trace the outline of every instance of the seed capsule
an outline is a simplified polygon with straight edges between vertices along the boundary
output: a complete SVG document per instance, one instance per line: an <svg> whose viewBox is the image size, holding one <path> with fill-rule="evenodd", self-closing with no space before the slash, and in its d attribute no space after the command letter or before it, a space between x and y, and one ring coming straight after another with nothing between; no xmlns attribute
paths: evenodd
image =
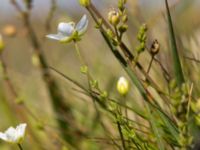
<svg viewBox="0 0 200 150"><path fill-rule="evenodd" d="M150 51L152 55L156 55L159 51L160 49L160 45L156 39L155 39L152 44L151 47Z"/></svg>

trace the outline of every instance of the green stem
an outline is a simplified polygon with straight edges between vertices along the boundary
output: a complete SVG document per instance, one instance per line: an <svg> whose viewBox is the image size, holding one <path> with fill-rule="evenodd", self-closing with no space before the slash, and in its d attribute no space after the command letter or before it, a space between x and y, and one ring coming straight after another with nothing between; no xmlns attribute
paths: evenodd
<svg viewBox="0 0 200 150"><path fill-rule="evenodd" d="M125 117L128 123L128 111L127 107L125 107L124 110ZM127 106L126 95L123 95L122 99L123 103L124 106Z"/></svg>
<svg viewBox="0 0 200 150"><path fill-rule="evenodd" d="M20 145L22 144L18 144L19 149L22 150L23 150L22 146Z"/></svg>
<svg viewBox="0 0 200 150"><path fill-rule="evenodd" d="M126 150L126 147L124 138L121 127L120 123L117 121L117 125L120 136L123 148L123 150Z"/></svg>
<svg viewBox="0 0 200 150"><path fill-rule="evenodd" d="M87 66L80 52L80 50L76 41L74 41L75 49L79 60L81 64L82 65L83 65Z"/></svg>

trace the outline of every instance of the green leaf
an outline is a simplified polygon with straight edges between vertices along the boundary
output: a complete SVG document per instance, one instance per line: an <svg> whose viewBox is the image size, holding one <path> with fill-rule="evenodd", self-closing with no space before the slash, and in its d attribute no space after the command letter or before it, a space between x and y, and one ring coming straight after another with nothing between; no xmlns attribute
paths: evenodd
<svg viewBox="0 0 200 150"><path fill-rule="evenodd" d="M168 3L168 2L169 1L165 0L166 9L167 13L168 23L169 27L170 39L172 51L173 61L174 64L173 65L174 71L178 85L180 88L182 84L183 82L184 84L184 78L183 71L181 65L179 56L176 43L175 35L173 27L173 25L171 17L169 8Z"/></svg>

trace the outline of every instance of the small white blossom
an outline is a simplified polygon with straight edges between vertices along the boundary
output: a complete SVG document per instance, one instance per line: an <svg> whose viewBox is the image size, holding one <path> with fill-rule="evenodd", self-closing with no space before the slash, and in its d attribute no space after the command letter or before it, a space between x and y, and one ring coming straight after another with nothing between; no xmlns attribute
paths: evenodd
<svg viewBox="0 0 200 150"><path fill-rule="evenodd" d="M126 95L128 93L129 89L129 84L128 80L124 77L122 77L124 76L120 77L117 83L117 88L118 92L122 95Z"/></svg>
<svg viewBox="0 0 200 150"><path fill-rule="evenodd" d="M57 40L64 43L71 42L72 40L76 40L80 39L80 35L81 36L86 32L88 25L88 20L86 15L83 15L83 16L77 24L76 24L73 22L69 22L67 23L63 22L59 23L57 30L59 32L56 34L50 34L45 37L52 39Z"/></svg>
<svg viewBox="0 0 200 150"><path fill-rule="evenodd" d="M21 123L23 124L19 124L16 128L10 127L3 133L4 132L0 132L0 139L1 139L7 142L11 143L20 144L23 140L25 135L25 131L27 124L25 123Z"/></svg>

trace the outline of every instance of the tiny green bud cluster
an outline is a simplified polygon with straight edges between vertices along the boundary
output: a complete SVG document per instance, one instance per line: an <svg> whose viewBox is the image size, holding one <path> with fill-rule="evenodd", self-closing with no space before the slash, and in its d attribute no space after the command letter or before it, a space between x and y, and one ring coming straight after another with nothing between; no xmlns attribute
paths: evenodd
<svg viewBox="0 0 200 150"><path fill-rule="evenodd" d="M147 28L146 24L143 24L140 28L138 33L137 38L140 43L140 44L136 49L137 53L139 54L145 50L146 46L147 34L146 36Z"/></svg>
<svg viewBox="0 0 200 150"><path fill-rule="evenodd" d="M128 27L127 23L128 19L128 17L126 13L126 10L124 6L124 1L123 4L123 9L120 9L119 6L117 10L114 9L112 10L108 13L108 20L110 24L114 27L115 31L114 36L111 36L111 34L109 34L110 38L114 40L112 41L116 44L114 45L118 45L118 42L119 44L121 40L124 33L127 31Z"/></svg>
<svg viewBox="0 0 200 150"><path fill-rule="evenodd" d="M118 3L118 8L122 11L124 11L125 7L123 6L126 4L127 0L119 0Z"/></svg>

